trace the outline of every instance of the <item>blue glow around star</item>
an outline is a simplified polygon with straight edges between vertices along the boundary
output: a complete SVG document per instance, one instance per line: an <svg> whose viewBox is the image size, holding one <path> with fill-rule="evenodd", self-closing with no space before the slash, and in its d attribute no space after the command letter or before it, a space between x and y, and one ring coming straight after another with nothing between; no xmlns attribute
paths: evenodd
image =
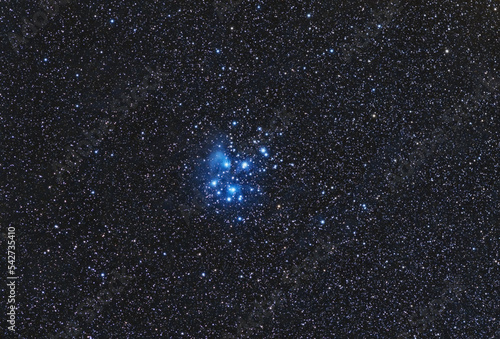
<svg viewBox="0 0 500 339"><path fill-rule="evenodd" d="M205 161L207 163L206 172L201 175L206 179L204 184L206 196L211 199L210 204L214 204L218 208L225 206L238 206L242 207L250 201L255 201L263 192L258 188L260 176L265 173L266 159L259 157L254 159L243 154L236 154L234 147L224 147L218 143ZM266 158L269 154L267 148L263 146L259 150Z"/></svg>

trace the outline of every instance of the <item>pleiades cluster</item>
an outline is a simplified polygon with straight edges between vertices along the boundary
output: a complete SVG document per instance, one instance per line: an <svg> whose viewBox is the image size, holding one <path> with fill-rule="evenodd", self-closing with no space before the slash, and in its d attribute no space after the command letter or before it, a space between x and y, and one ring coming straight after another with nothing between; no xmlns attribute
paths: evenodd
<svg viewBox="0 0 500 339"><path fill-rule="evenodd" d="M428 0L418 2L388 1L218 1L184 2L134 1L49 1L1 2L0 93L1 224L0 237L3 259L1 338L500 338L499 176L500 3L487 0L468 2Z"/></svg>

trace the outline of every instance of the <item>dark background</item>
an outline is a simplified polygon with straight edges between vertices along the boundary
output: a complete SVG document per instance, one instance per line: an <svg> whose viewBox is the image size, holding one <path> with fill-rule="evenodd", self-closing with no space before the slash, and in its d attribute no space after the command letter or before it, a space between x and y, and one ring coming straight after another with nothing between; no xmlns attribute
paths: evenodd
<svg viewBox="0 0 500 339"><path fill-rule="evenodd" d="M388 7L387 3L374 1L307 2L289 1L263 2L245 1L226 12L222 22L211 2L108 1L62 4L57 15L16 53L4 36L0 48L1 230L16 226L17 306L16 331L21 338L45 338L68 327L68 321L78 321L86 338L216 338L225 335L237 336L238 323L253 337L279 338L388 337L412 334L420 337L491 338L500 327L498 187L500 134L497 91L483 85L485 79L499 76L500 4L493 1L406 1L387 23L378 28L375 13ZM257 163L262 172L249 181L263 191L239 206L223 203L204 193L204 182L208 179L205 161L218 140L231 140L235 148L251 139L266 145L271 156ZM53 164L64 160L66 146L84 139L84 132L97 127L98 118L116 122L115 129L58 185ZM141 82L147 74L146 65L167 75L123 121L110 111L111 102ZM100 308L92 321L85 321L75 310L86 298L97 301L99 292L110 288L109 274L117 268L133 279ZM42 7L34 1L2 2L0 12L3 34L20 33L24 16L29 18ZM324 238L337 247L292 289L282 274L302 264ZM402 178L392 190L386 175L401 173L398 164L416 150L419 142L431 150L422 162L412 164L413 175ZM435 299L446 300L446 308L418 330L411 319ZM270 119L284 106L294 117L280 135L265 136ZM353 50L355 32L374 32L366 46L354 52L349 63L342 56L342 47ZM253 325L246 321L279 291L281 302ZM460 106L465 113L461 125L442 119L443 114ZM465 292L457 294L445 292L448 282L461 282ZM1 240L3 272L7 272L5 234ZM1 284L2 313L6 314L7 287ZM179 206L196 206L187 221ZM432 136L439 129L445 140L435 144ZM6 315L2 315L2 330L6 329ZM17 337L6 330L3 338Z"/></svg>

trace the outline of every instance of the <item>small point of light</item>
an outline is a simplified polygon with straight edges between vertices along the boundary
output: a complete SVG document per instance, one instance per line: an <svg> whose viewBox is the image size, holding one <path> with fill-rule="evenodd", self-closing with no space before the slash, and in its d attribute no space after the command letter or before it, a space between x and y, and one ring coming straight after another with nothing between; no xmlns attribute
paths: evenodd
<svg viewBox="0 0 500 339"><path fill-rule="evenodd" d="M238 220L241 221L242 219L242 217L238 217Z"/></svg>
<svg viewBox="0 0 500 339"><path fill-rule="evenodd" d="M334 53L334 49L330 49L329 51L330 53Z"/></svg>
<svg viewBox="0 0 500 339"><path fill-rule="evenodd" d="M449 53L449 49L447 49L446 48L445 53Z"/></svg>
<svg viewBox="0 0 500 339"><path fill-rule="evenodd" d="M237 123L238 122L234 121L233 120L232 125L236 125Z"/></svg>
<svg viewBox="0 0 500 339"><path fill-rule="evenodd" d="M115 156L114 155L114 153L111 153L111 157Z"/></svg>
<svg viewBox="0 0 500 339"><path fill-rule="evenodd" d="M227 201L230 202L231 200L230 196L229 198L228 196Z"/></svg>
<svg viewBox="0 0 500 339"><path fill-rule="evenodd" d="M76 77L79 77L79 74L76 74Z"/></svg>
<svg viewBox="0 0 500 339"><path fill-rule="evenodd" d="M243 197L241 196L239 196L238 200L241 201L242 201Z"/></svg>
<svg viewBox="0 0 500 339"><path fill-rule="evenodd" d="M49 60L46 58L44 58L44 62L47 62Z"/></svg>
<svg viewBox="0 0 500 339"><path fill-rule="evenodd" d="M201 275L203 276L201 277L205 277L206 275L207 274L203 272Z"/></svg>
<svg viewBox="0 0 500 339"><path fill-rule="evenodd" d="M95 195L95 191L91 191L92 196L94 193Z"/></svg>
<svg viewBox="0 0 500 339"><path fill-rule="evenodd" d="M311 14L309 12L307 15L307 18L311 18Z"/></svg>
<svg viewBox="0 0 500 339"><path fill-rule="evenodd" d="M98 154L98 150L95 150L94 153L97 154Z"/></svg>
<svg viewBox="0 0 500 339"><path fill-rule="evenodd" d="M321 224L325 224L325 220L321 220L320 222Z"/></svg>
<svg viewBox="0 0 500 339"><path fill-rule="evenodd" d="M212 186L216 186L217 183L216 180L213 180L211 183Z"/></svg>
<svg viewBox="0 0 500 339"><path fill-rule="evenodd" d="M60 227L56 224L54 227L57 229Z"/></svg>
<svg viewBox="0 0 500 339"><path fill-rule="evenodd" d="M234 187L230 187L229 190L229 191L234 193L236 190Z"/></svg>
<svg viewBox="0 0 500 339"><path fill-rule="evenodd" d="M105 273L101 273L101 277L104 277L105 275Z"/></svg>
<svg viewBox="0 0 500 339"><path fill-rule="evenodd" d="M244 169L248 167L248 163L247 162L243 162L242 164L242 168Z"/></svg>
<svg viewBox="0 0 500 339"><path fill-rule="evenodd" d="M220 49L216 49L216 53L219 54L220 54L221 50L220 52Z"/></svg>
<svg viewBox="0 0 500 339"><path fill-rule="evenodd" d="M113 23L116 21L113 19L111 19L110 22Z"/></svg>

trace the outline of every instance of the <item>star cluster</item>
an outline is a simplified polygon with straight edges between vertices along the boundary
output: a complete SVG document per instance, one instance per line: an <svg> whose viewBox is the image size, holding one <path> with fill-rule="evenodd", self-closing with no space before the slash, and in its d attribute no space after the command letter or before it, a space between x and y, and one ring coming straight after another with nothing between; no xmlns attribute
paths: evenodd
<svg viewBox="0 0 500 339"><path fill-rule="evenodd" d="M257 194L262 193L258 183L258 178L262 176L268 166L265 162L264 158L269 156L267 149L261 146L261 156L253 158L242 155L238 153L233 157L225 155L227 152L219 145L218 149L211 154L209 158L209 167L208 174L211 179L207 188L210 188L213 196L221 196L222 201L237 201L239 202L246 201L245 197L249 199Z"/></svg>
<svg viewBox="0 0 500 339"><path fill-rule="evenodd" d="M0 338L482 338L500 338L499 298L500 265L499 196L500 5L494 1L461 2L444 0L404 1L231 1L201 2L57 0L41 3L30 1L5 1L0 4L1 37L0 64L1 217L0 244L6 263L8 251L15 251L15 301L15 330L2 326ZM6 301L13 288L3 283L0 292ZM2 307L1 320L5 326L8 308ZM10 273L1 271L3 282Z"/></svg>

